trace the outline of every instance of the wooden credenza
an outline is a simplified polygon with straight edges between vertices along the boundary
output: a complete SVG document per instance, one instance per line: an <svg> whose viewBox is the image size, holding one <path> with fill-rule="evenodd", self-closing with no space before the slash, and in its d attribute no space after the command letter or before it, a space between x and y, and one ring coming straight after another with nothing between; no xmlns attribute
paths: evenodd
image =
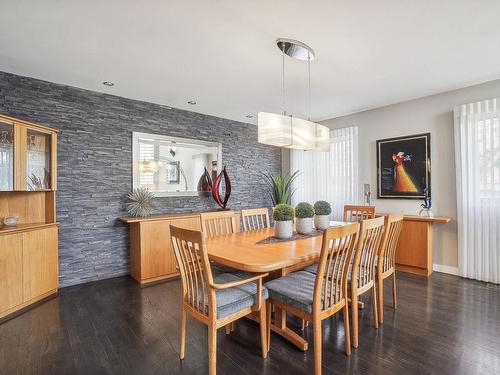
<svg viewBox="0 0 500 375"><path fill-rule="evenodd" d="M440 223L448 223L451 219L448 217L435 217L431 218L413 215L404 215L403 227L398 244L396 255L396 269L400 271L412 273L420 275L429 276L433 271L433 225Z"/></svg>
<svg viewBox="0 0 500 375"><path fill-rule="evenodd" d="M0 115L0 135L2 143L0 150L2 158L0 165L2 179L0 183L0 322L14 316L27 307L57 294L58 286L58 231L56 219L55 198L57 183L57 130L6 116ZM3 225L4 216L18 216L19 224L12 227Z"/></svg>
<svg viewBox="0 0 500 375"><path fill-rule="evenodd" d="M124 217L119 220L129 224L130 228L130 274L137 281L142 284L146 284L163 280L178 276L175 257L171 247L170 232L170 225L181 227L186 229L197 230L201 230L200 214L194 213L192 214L178 214L154 215L143 218Z"/></svg>
<svg viewBox="0 0 500 375"><path fill-rule="evenodd" d="M170 232L170 225L192 230L201 230L201 226L200 213L184 213L153 215L146 217L121 217L119 221L129 224L130 230L130 273L133 278L142 285L161 281L176 277L179 275L175 258L171 245ZM234 211L236 223L236 227L240 229L241 221L241 212Z"/></svg>

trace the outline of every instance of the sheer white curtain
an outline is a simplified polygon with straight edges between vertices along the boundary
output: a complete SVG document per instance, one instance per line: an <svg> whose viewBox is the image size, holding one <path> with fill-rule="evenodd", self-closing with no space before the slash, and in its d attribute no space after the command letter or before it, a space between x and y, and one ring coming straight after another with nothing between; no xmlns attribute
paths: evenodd
<svg viewBox="0 0 500 375"><path fill-rule="evenodd" d="M455 151L457 186L459 272L461 276L500 284L500 106L500 98L463 105L454 109L455 127Z"/></svg>
<svg viewBox="0 0 500 375"><path fill-rule="evenodd" d="M291 173L298 170L301 172L295 183L296 191L292 199L292 205L303 201L313 203L318 200L328 201L332 206L332 219L338 220L342 218L344 204L358 204L358 127L352 127L348 128L331 130L330 136L331 144L329 152L318 152L295 150L291 150L290 161Z"/></svg>

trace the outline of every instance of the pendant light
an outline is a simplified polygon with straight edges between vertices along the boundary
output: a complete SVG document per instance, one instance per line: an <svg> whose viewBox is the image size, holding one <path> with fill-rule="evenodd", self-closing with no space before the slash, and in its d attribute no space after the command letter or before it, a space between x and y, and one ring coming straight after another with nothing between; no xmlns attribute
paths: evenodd
<svg viewBox="0 0 500 375"><path fill-rule="evenodd" d="M278 39L277 44L282 52L282 71L283 93L283 114L264 112L258 112L258 141L261 143L280 147L304 150L317 151L329 151L329 128L311 121L311 98L310 63L315 57L314 51L310 47L303 43L295 40L285 39ZM309 118L306 120L287 114L286 109L285 76L285 54L293 58L308 61Z"/></svg>

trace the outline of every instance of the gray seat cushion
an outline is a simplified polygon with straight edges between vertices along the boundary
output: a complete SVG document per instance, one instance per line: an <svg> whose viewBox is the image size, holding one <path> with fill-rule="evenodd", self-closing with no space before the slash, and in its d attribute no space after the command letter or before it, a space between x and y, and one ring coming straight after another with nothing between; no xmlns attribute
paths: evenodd
<svg viewBox="0 0 500 375"><path fill-rule="evenodd" d="M314 264L309 266L304 269L304 271L311 272L309 273L317 274L317 272L318 264L316 263Z"/></svg>
<svg viewBox="0 0 500 375"><path fill-rule="evenodd" d="M257 301L257 283L254 281L241 285L226 289L222 289L216 290L217 314L217 320L228 316L241 310L255 305ZM223 273L214 276L214 283L219 284L223 284L241 279L241 277L228 273ZM268 290L263 286L262 295L262 301L266 300L268 297ZM208 299L205 308L206 313L208 314Z"/></svg>
<svg viewBox="0 0 500 375"><path fill-rule="evenodd" d="M226 273L234 274L235 275L241 278L247 277L251 275L251 273L239 270L231 267L216 263L212 263L211 266L212 272L214 277L221 274Z"/></svg>
<svg viewBox="0 0 500 375"><path fill-rule="evenodd" d="M265 285L269 292L269 298L283 303L308 313L312 313L313 295L316 275L306 271L300 271L266 283Z"/></svg>

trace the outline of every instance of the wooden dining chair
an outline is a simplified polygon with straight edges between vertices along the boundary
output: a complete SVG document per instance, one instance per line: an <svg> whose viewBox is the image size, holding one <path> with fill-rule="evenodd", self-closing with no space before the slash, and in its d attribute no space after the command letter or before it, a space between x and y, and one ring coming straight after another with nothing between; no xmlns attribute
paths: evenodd
<svg viewBox="0 0 500 375"><path fill-rule="evenodd" d="M200 217L202 230L207 237L217 236L222 235L235 233L240 231L240 227L237 227L236 219L236 215L234 211L217 211L215 212L206 212L200 213Z"/></svg>
<svg viewBox="0 0 500 375"><path fill-rule="evenodd" d="M393 214L385 216L385 231L379 248L376 269L376 278L378 289L377 298L378 296L378 311L379 323L383 323L384 305L384 280L392 275L393 308L397 309L397 295L396 276L395 265L396 251L403 224L403 215L391 215Z"/></svg>
<svg viewBox="0 0 500 375"><path fill-rule="evenodd" d="M245 209L241 211L241 218L243 222L243 227L245 231L261 229L270 227L269 213L268 208L256 208L254 209Z"/></svg>
<svg viewBox="0 0 500 375"><path fill-rule="evenodd" d="M268 291L262 284L262 280L267 274L254 274L250 277L242 279L232 274L222 274L213 279L205 244L205 238L201 232L179 228L171 225L170 230L172 244L177 264L181 275L182 285L181 319L180 330L180 359L184 358L185 353L186 313L208 326L208 341L209 375L216 375L216 347L217 329L230 324L236 320L255 311L259 311L261 340L261 353L263 358L267 357L266 305L265 301L268 297Z"/></svg>
<svg viewBox="0 0 500 375"><path fill-rule="evenodd" d="M350 205L345 205L343 213L343 222L358 222L362 220L370 219L375 218L375 206Z"/></svg>
<svg viewBox="0 0 500 375"><path fill-rule="evenodd" d="M321 374L322 350L322 321L342 310L344 319L345 341L345 351L347 355L351 354L348 305L347 298L347 293L349 264L356 240L358 229L358 223L344 226L329 228L323 232L322 248L318 265L318 270L316 274L305 271L301 271L270 281L265 284L269 292L269 297L267 305L267 320L268 340L270 340L270 332L271 308L276 306L299 317L312 323L313 327L314 351L314 367L316 375Z"/></svg>
<svg viewBox="0 0 500 375"><path fill-rule="evenodd" d="M349 277L349 296L351 301L352 317L353 345L356 349L359 345L358 332L359 332L358 325L358 306L359 296L371 290L372 294L372 298L373 316L375 328L378 328L377 305L377 300L375 282L375 260L380 244L384 230L384 216L378 218L363 220L360 225L360 229L352 263L351 271Z"/></svg>

